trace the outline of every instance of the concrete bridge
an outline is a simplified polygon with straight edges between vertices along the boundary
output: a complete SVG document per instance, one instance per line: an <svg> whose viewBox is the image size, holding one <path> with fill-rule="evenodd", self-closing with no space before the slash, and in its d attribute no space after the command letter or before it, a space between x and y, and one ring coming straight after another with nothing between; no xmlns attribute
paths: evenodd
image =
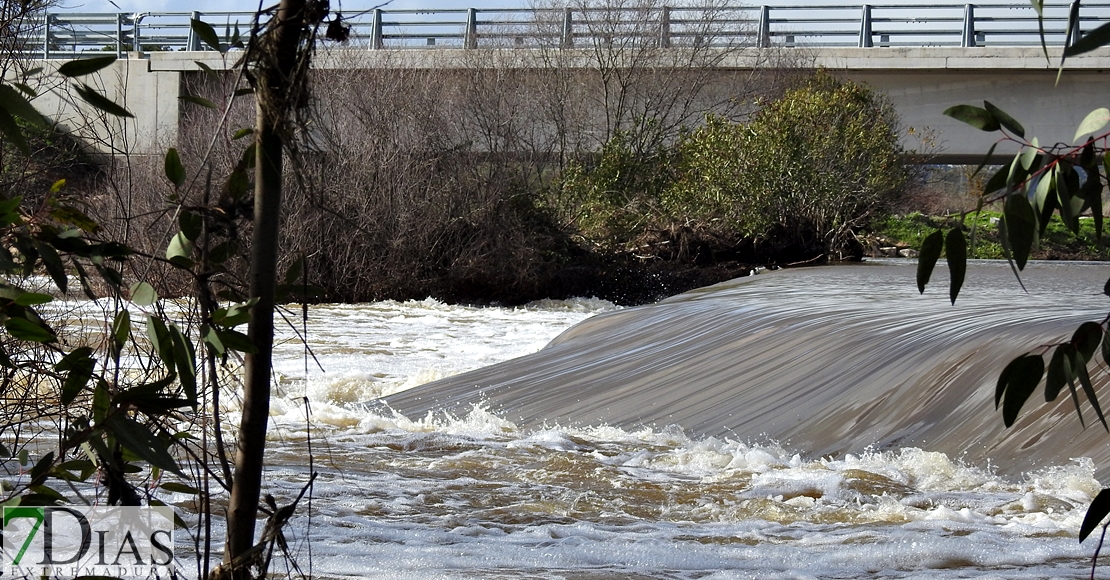
<svg viewBox="0 0 1110 580"><path fill-rule="evenodd" d="M889 95L907 128L905 148L927 154L936 163L978 162L997 137L967 127L940 114L949 105L990 101L1018 119L1042 144L1070 141L1076 126L1090 110L1110 104L1110 49L1072 58L1058 86L1054 64L1047 61L1039 45L1036 16L1028 4L986 7L960 4L904 6L741 7L726 15L681 15L680 9L659 8L650 13L608 15L608 25L588 13L576 14L569 10L545 13L529 10L480 11L473 9L440 12L458 20L422 16L421 23L393 21L381 9L369 14L369 22L352 22L353 40L344 47L320 49L315 65L319 68L352 67L376 68L396 66L400 52L407 67L435 69L472 69L476 66L538 69L548 65L543 51L558 48L566 61L590 68L592 46L619 36L648 40L660 50L681 50L698 42L722 53L713 66L722 71L744 71L760 65L767 49L791 54L796 60L869 85ZM72 126L84 124L101 150L156 155L177 141L183 81L206 67L226 70L233 61L204 48L185 23L144 35L134 22L154 20L154 15L133 15L128 29L123 15L110 15L116 25L97 37L91 24L67 37L71 50L62 50L50 35L66 29L57 17L48 17L40 52L30 57L45 58L47 65L90 52L76 49L110 41L122 57L95 80L110 96L125 104L137 118L109 131L77 120L87 118L61 91L47 92L36 103L42 111ZM1046 39L1057 44L1063 40L1066 6L1045 7ZM1110 19L1110 3L1085 2L1080 34ZM175 19L203 16L209 22L230 21L232 16L177 13ZM997 159L1011 157L1016 148L998 147ZM500 20L478 18L484 11L500 14ZM708 36L706 22L720 23ZM111 17L93 15L110 24ZM476 50L485 57L473 59Z"/></svg>

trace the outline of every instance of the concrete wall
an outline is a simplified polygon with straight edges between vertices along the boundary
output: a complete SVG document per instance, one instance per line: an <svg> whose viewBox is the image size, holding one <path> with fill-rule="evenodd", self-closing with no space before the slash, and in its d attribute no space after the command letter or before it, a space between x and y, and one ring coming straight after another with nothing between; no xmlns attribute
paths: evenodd
<svg viewBox="0 0 1110 580"><path fill-rule="evenodd" d="M96 152L107 154L155 154L176 143L179 125L178 120L179 111L178 98L182 73L174 70L153 71L150 66L152 61L132 53L132 58L118 60L110 66L93 74L68 80L58 76L47 74L38 88L39 96L33 101L37 109L49 118L57 121L62 128L79 136ZM127 119L107 114L89 105L72 89L76 84L86 84L131 112L135 118ZM64 61L45 61L44 70L53 71Z"/></svg>
<svg viewBox="0 0 1110 580"><path fill-rule="evenodd" d="M1070 141L1076 126L1090 110L1107 105L1110 83L1110 51L1103 50L1071 59L1058 87L1055 83L1057 71L1038 48L945 48L783 49L778 58L805 65L821 66L843 77L865 82L889 95L908 130L904 143L908 149L932 155L936 162L977 162L999 135L981 132L942 115L943 109L956 104L982 105L983 100L991 101L1023 123L1029 137L1036 135L1042 144ZM35 102L41 111L75 131L101 151L158 154L176 141L179 121L178 101L183 71L199 71L198 60L215 69L230 69L236 55L224 60L212 52L169 52L130 56L87 80L132 111L136 117L121 130L119 122L75 103L65 89L54 89ZM586 48L561 52L534 49L482 50L436 49L391 51L341 50L320 51L316 67L481 69L499 67L525 69L555 66L589 67L590 54ZM754 49L731 52L717 67L739 72L768 64L768 52ZM1017 146L999 146L995 156L1000 159L1012 156Z"/></svg>

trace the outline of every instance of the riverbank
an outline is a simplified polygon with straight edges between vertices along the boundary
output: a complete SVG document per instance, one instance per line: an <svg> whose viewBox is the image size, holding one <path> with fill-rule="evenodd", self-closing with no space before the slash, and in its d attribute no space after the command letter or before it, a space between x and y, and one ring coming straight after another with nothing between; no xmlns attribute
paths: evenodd
<svg viewBox="0 0 1110 580"><path fill-rule="evenodd" d="M1004 259L1005 255L998 236L998 222L1001 217L1001 212L983 211L977 217L972 213L959 214L929 215L917 212L891 216L875 223L869 228L860 232L858 238L864 247L864 255L870 257L914 257L924 238L938 229L949 229L963 222L970 236L974 235L974 247L969 248L969 258L986 259ZM1105 231L1101 245L1097 238L1093 219L1089 217L1080 217L1080 230L1077 236L1068 230L1058 216L1054 215L1031 255L1031 259L1100 261L1110 259Z"/></svg>

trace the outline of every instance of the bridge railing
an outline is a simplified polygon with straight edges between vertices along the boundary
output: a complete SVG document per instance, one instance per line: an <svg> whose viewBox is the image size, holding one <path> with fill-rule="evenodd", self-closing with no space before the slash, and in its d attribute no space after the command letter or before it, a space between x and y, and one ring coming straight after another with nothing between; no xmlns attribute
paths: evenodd
<svg viewBox="0 0 1110 580"><path fill-rule="evenodd" d="M818 4L794 6L741 6L713 8L665 7L646 9L608 9L604 8L395 10L377 9L343 19L352 28L348 46L375 49L435 48L588 47L603 43L648 43L664 47L689 45L708 46L806 47L1031 46L1040 44L1037 14L1028 3L978 5L947 3L903 5ZM137 14L49 12L24 40L27 56L34 58L71 58L95 54L209 49L191 32L190 18L205 20L222 36L237 27L245 39L252 25L252 12L154 12ZM1066 31L1068 4L1045 4L1043 24L1047 42L1061 45ZM1110 20L1110 1L1087 1L1081 5L1080 34Z"/></svg>

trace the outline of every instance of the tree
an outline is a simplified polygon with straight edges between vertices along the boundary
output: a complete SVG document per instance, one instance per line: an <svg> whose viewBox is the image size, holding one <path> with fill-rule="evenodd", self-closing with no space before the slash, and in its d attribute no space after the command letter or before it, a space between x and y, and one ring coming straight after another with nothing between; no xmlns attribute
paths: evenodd
<svg viewBox="0 0 1110 580"><path fill-rule="evenodd" d="M213 505L212 479L231 495L225 564L214 572L215 577L246 578L265 576L275 544L285 547L281 530L301 498L280 508L269 498L269 517L260 541L254 540L268 415L274 304L280 290L276 273L283 151L291 145L293 112L303 100L309 59L317 29L328 15L326 7L302 0L284 0L266 28L254 26L244 59L259 111L255 140L224 180L219 200L214 200L211 168L205 181L190 180L176 148L168 150L164 160L165 181L174 189L168 198L176 223L163 257L143 254L113 239L83 211L77 200L65 198L60 180L41 201L28 205L20 195L0 198L0 274L0 320L7 331L0 346L0 386L6 396L22 393L26 402L3 428L19 427L44 415L58 417L59 447L32 460L25 439L17 437L12 448L0 445L0 454L18 457L30 476L4 488L3 505L42 505L68 501L50 482L86 480L99 472L110 505L157 505L156 487L194 495L201 507L198 528L198 575L208 577L208 541ZM29 274L45 271L61 295L68 293L72 273L90 300L108 295L104 340L80 330L68 332L39 309L55 297L30 288ZM226 366L235 353L247 354L244 410L238 433L234 476L227 461L220 426L218 365ZM195 282L197 313L168 315L151 284L142 280L142 269L124 270L136 257L167 265ZM49 127L28 101L38 95L27 83L0 83L0 132L24 154L29 152L21 123ZM251 282L245 293L228 280L226 264L238 245L236 222L244 219L227 210L248 196L251 169L255 170ZM58 75L73 79L96 73L115 62L114 55L73 61L58 67ZM132 117L126 109L79 82L74 92L90 106L114 118ZM193 31L220 53L241 44L237 30L222 42L209 25L193 20ZM57 404L35 404L23 390L41 383L55 388ZM136 308L145 320L145 337L140 338L131 321ZM206 99L183 97L198 106L215 107ZM215 457L207 441L210 433L215 437ZM234 328L249 322L247 336ZM140 279L125 286L125 273ZM136 486L136 477L146 478L148 485Z"/></svg>
<svg viewBox="0 0 1110 580"><path fill-rule="evenodd" d="M1078 236L1080 215L1090 212L1100 244L1103 230L1103 190L1110 177L1110 109L1100 108L1090 112L1078 126L1071 144L1041 145L1036 137L1027 137L1020 122L986 100L982 107L958 104L943 113L979 129L1001 134L976 172L982 169L1000 143L1016 143L1018 150L1010 163L999 168L986 182L976 211L989 203L1002 203L1003 215L998 225L1005 256L1018 280L1039 237L1043 235L1050 219L1056 214ZM1103 320L1082 323L1069 338L1057 344L1039 346L1016 357L999 373L995 393L996 408L1001 408L1005 425L1009 428L1043 380L1045 401L1051 403L1067 388L1080 422L1084 423L1079 394L1080 390L1104 429L1110 428L1091 381L1092 364L1094 372L1106 372L1108 367L1097 364L1097 355L1110 365L1110 313ZM949 297L954 304L965 279L968 241L962 225L947 232L935 231L922 242L916 281L922 293L938 260L944 253L950 270ZM1067 58L1110 44L1110 21L1081 37L1079 33L1081 0L1074 1L1071 6L1060 64L1061 75ZM1110 489L1103 489L1090 504L1079 533L1081 543L1110 515ZM1095 576L1098 554L1110 522L1102 524L1103 532L1093 558L1091 577ZM1043 0L1032 0L1032 5L1043 19ZM1047 60L1049 55L1042 28L1042 46ZM1110 296L1110 279L1103 288L1103 294Z"/></svg>

